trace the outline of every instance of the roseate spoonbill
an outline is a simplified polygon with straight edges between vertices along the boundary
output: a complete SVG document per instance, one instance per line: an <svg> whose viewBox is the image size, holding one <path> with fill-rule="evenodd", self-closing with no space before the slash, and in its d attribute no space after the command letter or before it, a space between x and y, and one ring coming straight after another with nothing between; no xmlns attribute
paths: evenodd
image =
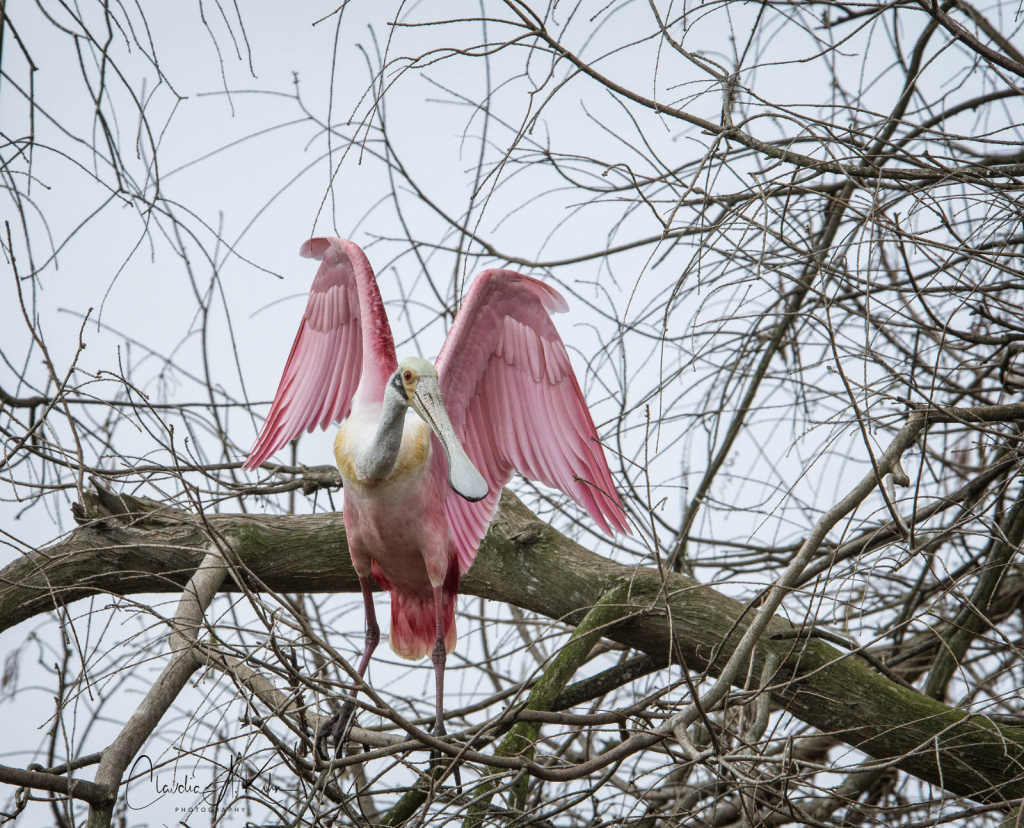
<svg viewBox="0 0 1024 828"><path fill-rule="evenodd" d="M342 422L333 448L344 483L344 520L352 562L360 582L366 614L366 638L358 673L362 677L379 639L370 579L391 593L392 609L389 642L396 655L416 661L431 653L436 679L435 735L443 735L443 684L445 660L456 644L454 610L460 576L468 570L497 507L500 492L515 470L573 496L605 532L630 532L592 420L563 343L548 314L569 309L559 292L532 277L501 269L485 270L474 279L434 366L417 356L398 363L390 327L371 266L357 244L334 238L313 238L301 245L300 256L321 260L300 326L269 414L243 467L252 470L300 433ZM352 708L351 701L319 731L317 744L330 729L339 753Z"/></svg>

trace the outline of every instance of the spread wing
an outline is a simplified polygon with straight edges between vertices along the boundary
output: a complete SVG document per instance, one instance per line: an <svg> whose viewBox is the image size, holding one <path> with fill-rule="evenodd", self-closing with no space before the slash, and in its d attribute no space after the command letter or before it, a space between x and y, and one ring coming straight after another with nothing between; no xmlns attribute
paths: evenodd
<svg viewBox="0 0 1024 828"><path fill-rule="evenodd" d="M563 343L548 314L569 309L559 292L537 280L509 270L486 270L475 278L436 362L444 403L464 449L487 481L490 491L483 500L473 504L450 492L445 502L446 516L455 541L462 571L467 571L497 507L500 492L516 468L526 476L563 491L583 506L606 533L630 531L593 422ZM433 452L439 466L444 466L444 456Z"/></svg>
<svg viewBox="0 0 1024 828"><path fill-rule="evenodd" d="M317 424L324 430L333 422L339 422L349 414L361 374L363 342L356 269L370 267L364 255L354 243L333 239L312 239L303 244L299 255L323 260L313 282L307 305L270 411L243 467L253 470L279 449L304 431L311 432Z"/></svg>

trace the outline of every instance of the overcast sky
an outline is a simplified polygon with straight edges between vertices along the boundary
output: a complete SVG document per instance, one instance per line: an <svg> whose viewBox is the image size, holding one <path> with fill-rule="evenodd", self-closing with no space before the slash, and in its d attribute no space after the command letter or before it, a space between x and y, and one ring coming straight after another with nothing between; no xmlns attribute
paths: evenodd
<svg viewBox="0 0 1024 828"><path fill-rule="evenodd" d="M108 122L136 191L152 195L157 171L164 204L181 222L177 237L167 216L145 216L138 201L114 192L116 176L87 144L104 144L72 41L26 3L15 21L21 42L39 67L32 79L38 108L31 126L25 101L31 73L8 32L4 41L0 120L7 139L35 130L38 145L32 158L31 211L21 217L4 201L22 276L33 263L39 274L28 297L59 373L71 365L86 312L80 368L97 378L96 394L108 394L101 372L127 375L156 402L206 402L196 300L212 289L208 348L217 401L270 401L294 335L316 264L298 257L299 245L311 235L340 235L364 246L375 269L402 355L436 356L446 331L436 312L475 272L429 246L459 244L443 214L459 219L467 207L482 143L490 166L502 156L539 102L529 96L516 50L495 55L489 77L482 62L446 61L406 69L402 58L486 39L479 25L391 29L394 11L370 2L352 3L340 20L330 5L307 3L144 3L148 28L134 10L125 11L134 33L114 32ZM664 319L648 314L690 263L694 248L682 242L662 270L653 268L656 245L607 259L596 257L548 275L568 296L573 312L557 319L600 425L619 414L611 394L626 376L644 389L688 359L685 342L666 352L657 343ZM470 221L500 252L485 263L503 265L505 256L554 261L661 231L643 209L622 220L615 197L579 212L576 193L527 165L503 167L483 185ZM610 160L605 172L626 181L644 153L679 159L700 158L708 141L698 130L651 119L644 122L645 153L632 115L603 90L583 85L556 99L518 140L525 150L547 148ZM804 505L839 490L843 474L800 476L825 439L789 421L766 424L764 444L739 447L731 495L765 507L715 528L735 539L787 537L805 526ZM598 2L594 32L579 24L581 54L606 54L600 68L628 86L678 102L696 115L717 118L722 96L680 56L642 48L653 28L646 3L622 4L601 18ZM683 471L704 468L703 432L683 434L688 422L678 419L653 436L652 499L671 522L684 501ZM812 38L781 36L769 45L758 79L784 103L829 102L828 78L797 63L771 63L818 50ZM0 524L24 544L42 544L71 527L68 492L22 514L19 492L6 488L0 508ZM401 212L388 197L393 187L376 128L360 127L376 100L370 83L385 56L391 63L383 111L395 153L429 207L400 181ZM10 270L0 280L0 335L6 355L29 354L29 338ZM710 292L672 318L675 334L726 314L734 296ZM736 51L719 19L691 22L703 51L724 56ZM43 737L27 717L5 735L19 746L4 761L22 765ZM168 458L146 432L124 425L119 450L164 462ZM238 408L226 420L241 461L260 423ZM332 432L302 438L298 461L313 465L331 462ZM645 399L626 395L634 440L626 453L642 458ZM865 32L832 56L856 69L871 37ZM24 397L33 391L15 384L22 364L0 365L0 387ZM25 624L0 636L0 655L17 647L27 633ZM866 92L883 104L897 92L883 77ZM792 485L797 518L772 509ZM476 105L490 88L498 115L485 121ZM27 375L43 391L46 376L34 351ZM838 450L863 455L859 435L846 435ZM594 367L586 366L602 344L622 342ZM758 7L732 5L737 29ZM756 464L771 470L758 479L744 490L744 476ZM417 260L402 240L406 230L424 245ZM775 121L755 125L768 138L789 127ZM552 20L575 31L569 8L556 10ZM714 186L731 187L747 173L732 169ZM744 300L773 292L752 278ZM961 83L937 70L923 83ZM495 23L485 32L488 43L509 33ZM85 6L87 25L102 27L96 8ZM378 669L377 678L399 681L408 673ZM0 564L19 553L12 543L0 549ZM412 5L401 20L415 23L422 8ZM132 99L145 101L145 128ZM700 397L687 401L688 410L701 412ZM651 399L655 420L665 400ZM59 6L42 4L60 20ZM336 125L330 141L321 126Z"/></svg>

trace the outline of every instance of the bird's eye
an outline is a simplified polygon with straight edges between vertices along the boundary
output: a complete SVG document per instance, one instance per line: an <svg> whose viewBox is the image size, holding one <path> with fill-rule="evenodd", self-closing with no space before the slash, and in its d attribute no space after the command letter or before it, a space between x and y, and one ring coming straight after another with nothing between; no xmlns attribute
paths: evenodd
<svg viewBox="0 0 1024 828"><path fill-rule="evenodd" d="M407 370L408 371L405 371L403 376L405 381L407 382L411 381L412 377L412 372Z"/></svg>

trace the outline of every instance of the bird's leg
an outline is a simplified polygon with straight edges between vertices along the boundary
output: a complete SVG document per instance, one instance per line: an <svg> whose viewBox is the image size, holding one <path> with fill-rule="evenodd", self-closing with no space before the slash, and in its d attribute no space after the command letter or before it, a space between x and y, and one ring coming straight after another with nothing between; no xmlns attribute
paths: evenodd
<svg viewBox="0 0 1024 828"><path fill-rule="evenodd" d="M435 723L431 734L437 737L442 737L447 735L443 719L443 698L444 676L446 664L446 649L444 637L443 598L442 587L434 587L436 622L436 635L435 646L431 656L435 672L436 691L435 702ZM430 764L433 769L440 765L441 755L436 751L431 751ZM454 772L457 788L460 794L462 790L461 775L457 762L454 768Z"/></svg>
<svg viewBox="0 0 1024 828"><path fill-rule="evenodd" d="M380 637L380 631L376 618L371 579L361 575L359 579L363 598L366 623L366 628L364 644L364 651L357 671L361 680L364 675L373 653L379 643ZM350 694L354 697L359 690L354 687Z"/></svg>
<svg viewBox="0 0 1024 828"><path fill-rule="evenodd" d="M372 655L380 640L380 631L376 620L371 581L368 577L360 576L359 579L364 602L366 629L363 653L357 670L360 680L364 676ZM321 751L321 743L328 733L332 735L336 748L336 756L340 756L345 739L345 735L354 717L355 704L350 700L344 703L340 711L325 721L318 731L316 738L316 752L327 757ZM351 699L356 697L359 687L354 687L350 692Z"/></svg>
<svg viewBox="0 0 1024 828"><path fill-rule="evenodd" d="M431 656L435 672L436 689L435 722L432 732L433 736L443 736L447 735L443 720L443 697L444 677L446 662L446 648L444 638L442 587L434 587L436 622L436 637L435 646Z"/></svg>

